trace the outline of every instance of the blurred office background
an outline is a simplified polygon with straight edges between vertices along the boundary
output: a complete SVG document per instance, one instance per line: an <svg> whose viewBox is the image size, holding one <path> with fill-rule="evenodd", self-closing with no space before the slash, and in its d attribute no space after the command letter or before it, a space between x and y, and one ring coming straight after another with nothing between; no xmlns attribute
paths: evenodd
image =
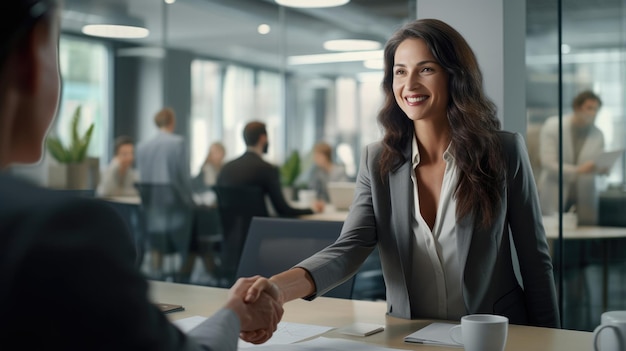
<svg viewBox="0 0 626 351"><path fill-rule="evenodd" d="M170 106L178 113L177 133L186 137L191 158L190 175L197 174L212 141L222 141L229 159L239 156L245 148L240 134L245 123L253 119L265 121L271 139L267 160L280 165L293 150L307 156L315 142L323 139L336 147L338 160L352 177L356 174L361 147L381 137L375 116L381 103L382 47L393 30L415 18L440 17L461 31L476 51L485 76L487 91L497 104L505 128L525 134L532 160L537 159L537 131L548 116L570 113L570 101L580 90L591 89L604 100L595 123L604 134L607 151L626 147L626 0L486 0L466 2L426 0L353 0L343 6L328 8L291 8L277 5L273 0L65 0L60 44L61 66L64 82L59 113L52 133L69 140L71 114L78 105L82 106L82 126L95 123L94 136L88 152L103 168L112 158L114 137L124 134L142 142L156 132L151 118L162 106ZM565 328L593 330L603 310L626 309L626 239L618 238L562 242L553 239L555 268ZM599 226L626 227L625 163L622 156L606 177L599 179ZM141 38L109 38L83 34L83 26L98 23L124 24L147 29ZM345 51L325 50L323 42L333 39L359 39L372 46ZM49 156L39 165L15 170L47 186ZM559 235L568 231L560 227Z"/></svg>

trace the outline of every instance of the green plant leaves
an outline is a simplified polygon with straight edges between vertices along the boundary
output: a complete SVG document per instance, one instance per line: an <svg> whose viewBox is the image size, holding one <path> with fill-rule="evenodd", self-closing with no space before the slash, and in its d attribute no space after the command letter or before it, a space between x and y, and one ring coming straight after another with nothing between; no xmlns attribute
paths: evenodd
<svg viewBox="0 0 626 351"><path fill-rule="evenodd" d="M281 177L281 181L283 185L288 186L293 186L297 178L300 173L300 157L298 152L294 150L290 155L287 160L280 169Z"/></svg>
<svg viewBox="0 0 626 351"><path fill-rule="evenodd" d="M87 155L87 151L91 140L94 128L94 123L91 123L85 133L81 136L78 131L81 115L81 106L78 106L74 112L70 125L71 131L71 138L70 145L66 147L62 144L59 138L55 137L48 137L46 143L48 149L53 157L60 163L80 163L84 161Z"/></svg>
<svg viewBox="0 0 626 351"><path fill-rule="evenodd" d="M70 156L67 151L64 147L59 139L55 137L48 137L46 142L48 150L49 150L51 155L60 163L69 163Z"/></svg>

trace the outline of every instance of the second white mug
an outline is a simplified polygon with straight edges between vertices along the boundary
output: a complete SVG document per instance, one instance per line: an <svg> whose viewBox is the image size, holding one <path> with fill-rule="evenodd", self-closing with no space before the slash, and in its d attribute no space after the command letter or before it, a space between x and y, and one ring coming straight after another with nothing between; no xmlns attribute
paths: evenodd
<svg viewBox="0 0 626 351"><path fill-rule="evenodd" d="M601 324L593 331L594 339L594 351L622 351L626 349L626 311L609 311L603 313L601 317Z"/></svg>
<svg viewBox="0 0 626 351"><path fill-rule="evenodd" d="M455 342L464 346L464 350L469 351L503 351L506 343L508 332L508 318L503 316L487 314L474 314L461 317L461 324L450 329L449 336ZM460 339L458 335L460 330Z"/></svg>

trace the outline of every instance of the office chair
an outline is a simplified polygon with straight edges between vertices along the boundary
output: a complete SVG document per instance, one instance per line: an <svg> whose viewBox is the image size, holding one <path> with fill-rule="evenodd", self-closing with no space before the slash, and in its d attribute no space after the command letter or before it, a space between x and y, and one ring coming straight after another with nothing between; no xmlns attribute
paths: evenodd
<svg viewBox="0 0 626 351"><path fill-rule="evenodd" d="M183 200L174 187L168 184L135 183L141 197L140 215L143 238L141 248L148 248L153 254L151 258L152 266L150 270L153 279L165 279L176 270L172 267L176 264L171 260L172 264L166 273L162 270L164 255L179 255L182 263L186 260L190 244L193 219L193 209L190 204Z"/></svg>
<svg viewBox="0 0 626 351"><path fill-rule="evenodd" d="M234 283L238 265L251 221L254 216L267 217L269 216L265 201L264 193L261 188L257 187L243 186L217 186L213 186L217 199L217 206L223 232L223 244L221 247L221 253L220 278L226 281L227 286Z"/></svg>
<svg viewBox="0 0 626 351"><path fill-rule="evenodd" d="M271 217L267 218L254 217L251 222L249 230L237 272L237 277L246 277L259 274L268 277L288 269L334 242L340 234L343 222L337 221L321 221L292 219ZM348 280L328 292L324 296L348 299L352 298L352 293L355 280L355 275Z"/></svg>

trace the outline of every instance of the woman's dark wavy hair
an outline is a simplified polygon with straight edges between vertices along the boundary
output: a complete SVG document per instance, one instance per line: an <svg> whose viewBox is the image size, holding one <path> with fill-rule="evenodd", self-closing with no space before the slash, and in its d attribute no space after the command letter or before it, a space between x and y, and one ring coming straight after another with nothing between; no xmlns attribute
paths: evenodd
<svg viewBox="0 0 626 351"><path fill-rule="evenodd" d="M388 40L384 50L385 69L382 86L385 96L384 104L378 115L378 120L384 130L383 149L380 160L380 176L385 180L389 172L395 171L405 160L402 152L413 136L414 132L414 124L400 108L396 102L393 90L393 76L394 56L397 48L405 39L418 38L424 40L436 60L449 73L449 99L447 115L452 134L451 152L459 169L459 181L455 190L457 201L457 219L471 213L480 218L480 225L485 227L491 224L501 203L502 184L504 177L505 162L496 132L500 129L500 122L496 115L496 107L483 92L482 77L475 55L463 37L453 28L440 20L432 19L420 19L404 25Z"/></svg>

